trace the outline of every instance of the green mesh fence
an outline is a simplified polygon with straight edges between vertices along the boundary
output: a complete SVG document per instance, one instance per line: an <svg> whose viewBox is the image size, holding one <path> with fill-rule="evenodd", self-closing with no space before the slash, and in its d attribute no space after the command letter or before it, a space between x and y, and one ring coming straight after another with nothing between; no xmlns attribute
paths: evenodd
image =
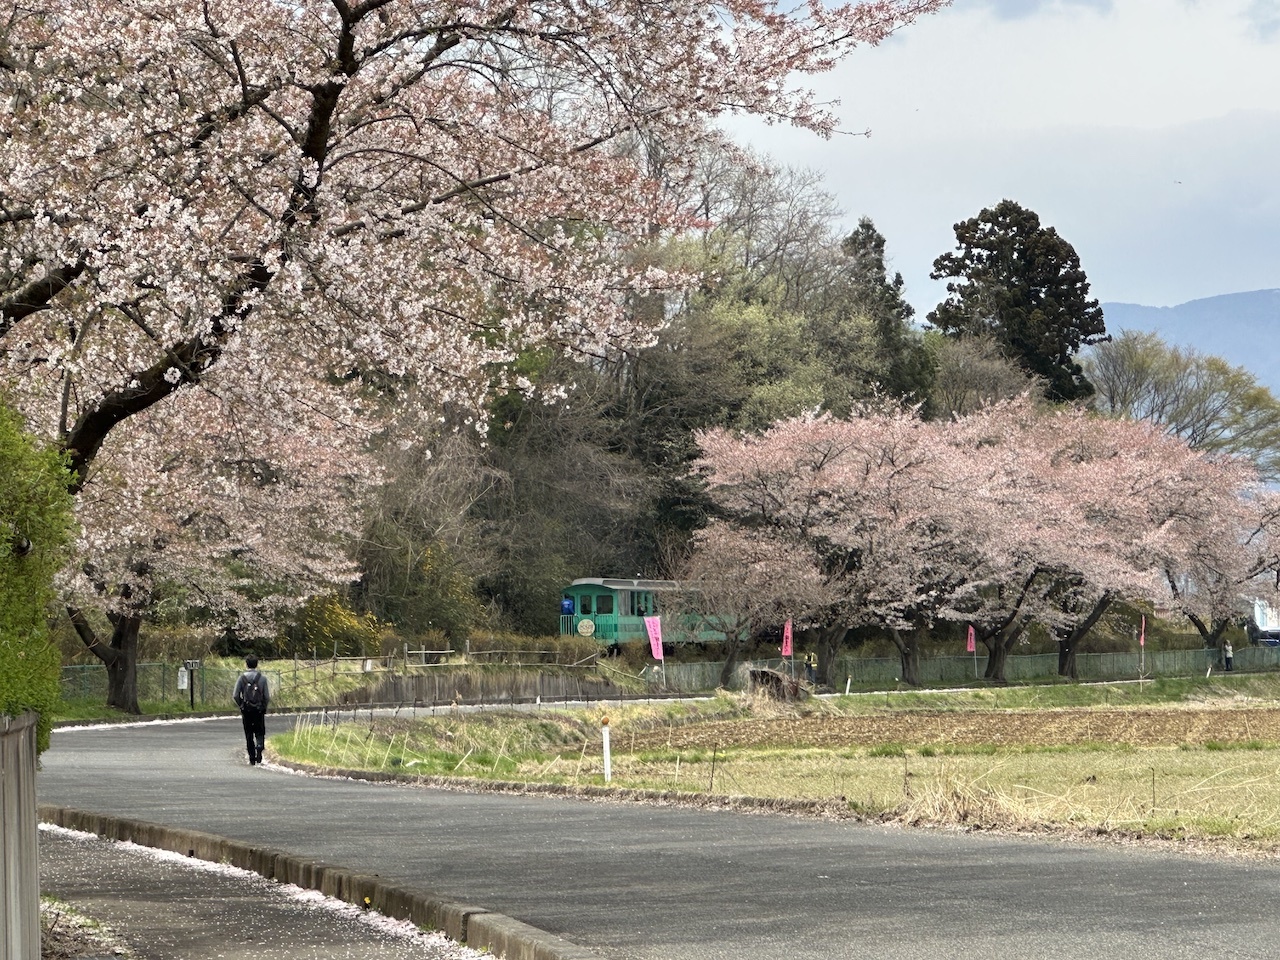
<svg viewBox="0 0 1280 960"><path fill-rule="evenodd" d="M1152 652L1079 653L1076 659L1076 676L1080 681L1111 681L1158 677L1187 677L1225 670L1219 649L1189 649ZM833 671L833 687L837 690L893 687L899 684L903 673L898 658L838 658ZM983 677L987 664L985 655L922 658L919 665L920 681L924 686L943 686L970 683ZM660 685L660 675L670 691L714 690L720 674L721 663L667 664L660 674L647 674L651 686ZM1005 679L1011 682L1028 682L1058 678L1058 656L1051 654L1011 655L1006 662ZM1236 672L1260 672L1280 670L1280 647L1252 646L1235 649L1233 668ZM803 678L804 672L800 657L793 662L779 659L751 662L750 666L775 669ZM735 688L746 684L746 663L735 673Z"/></svg>
<svg viewBox="0 0 1280 960"><path fill-rule="evenodd" d="M195 708L211 709L232 708L231 696L236 682L243 671L238 669L202 666L189 674L187 689L179 688L179 673L182 663L139 663L137 667L138 698L140 702L195 704ZM99 664L63 666L61 676L61 692L64 699L105 700L107 695L107 675L105 667ZM263 670L273 691L281 689L281 674L277 671Z"/></svg>
<svg viewBox="0 0 1280 960"><path fill-rule="evenodd" d="M1085 682L1160 677L1182 677L1222 672L1225 666L1216 648L1141 652L1077 654L1077 678ZM142 702L186 704L202 710L231 709L231 694L241 669L202 666L193 673L187 689L178 688L180 663L142 663L137 666L138 698ZM645 668L643 677L652 693L695 693L717 689L723 664L719 662L656 664ZM901 684L901 664L896 658L838 658L833 671L833 687L838 691L892 688ZM931 687L966 684L982 677L986 667L985 656L923 657L919 664L921 684ZM106 667L95 664L62 667L61 688L64 699L106 700L107 685ZM1005 678L1011 682L1034 682L1058 677L1057 654L1011 655L1006 662ZM1280 647L1250 646L1235 650L1234 669L1238 672L1280 671ZM803 678L804 667L798 658L794 661L776 659L739 664L731 684L734 689L746 686L748 668L771 668ZM286 679L280 671L265 670L274 693L283 690ZM573 690L543 691L544 699L573 695ZM577 683L577 696L592 696L587 692ZM370 683L385 682L385 677L370 677ZM391 692L382 689L379 703ZM351 701L363 702L358 693Z"/></svg>

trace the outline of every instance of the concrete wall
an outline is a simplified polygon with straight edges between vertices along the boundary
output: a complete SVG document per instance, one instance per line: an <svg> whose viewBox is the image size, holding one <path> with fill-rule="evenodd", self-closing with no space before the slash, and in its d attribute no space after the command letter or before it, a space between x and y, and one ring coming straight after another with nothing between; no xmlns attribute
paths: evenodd
<svg viewBox="0 0 1280 960"><path fill-rule="evenodd" d="M0 867L0 960L40 960L41 940L39 917L39 876L35 779L36 769L36 715L25 714L17 718L0 715Z"/></svg>

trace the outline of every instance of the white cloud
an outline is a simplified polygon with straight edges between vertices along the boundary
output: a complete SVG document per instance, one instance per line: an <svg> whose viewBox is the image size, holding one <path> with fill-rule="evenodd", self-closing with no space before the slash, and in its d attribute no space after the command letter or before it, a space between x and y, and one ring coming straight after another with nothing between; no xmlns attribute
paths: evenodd
<svg viewBox="0 0 1280 960"><path fill-rule="evenodd" d="M735 123L733 130L782 162L821 170L852 222L869 214L887 238L890 254L908 281L908 295L923 313L941 298L940 286L926 279L932 259L954 245L952 225L1007 197L1031 208L1076 246L1098 297L1160 305L1245 289L1280 286L1280 54L1280 0L957 0L954 7L907 28L879 48L862 50L817 84L822 96L843 101L838 111L847 130L871 129L871 138L841 136L829 141L778 129Z"/></svg>
<svg viewBox="0 0 1280 960"><path fill-rule="evenodd" d="M1280 0L1253 0L1248 11L1248 18L1258 32L1259 36L1268 40L1275 39L1280 33Z"/></svg>

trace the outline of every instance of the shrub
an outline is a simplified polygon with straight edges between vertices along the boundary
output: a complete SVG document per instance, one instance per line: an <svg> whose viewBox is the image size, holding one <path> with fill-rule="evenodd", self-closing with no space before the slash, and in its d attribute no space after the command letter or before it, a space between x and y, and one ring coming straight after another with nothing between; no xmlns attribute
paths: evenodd
<svg viewBox="0 0 1280 960"><path fill-rule="evenodd" d="M18 416L0 403L0 508L0 713L14 715L30 710L38 712L37 749L47 749L53 708L58 699L60 652L48 635L48 609L53 598L52 583L54 575L63 564L72 529L71 508L67 474L57 453L39 448L23 430Z"/></svg>

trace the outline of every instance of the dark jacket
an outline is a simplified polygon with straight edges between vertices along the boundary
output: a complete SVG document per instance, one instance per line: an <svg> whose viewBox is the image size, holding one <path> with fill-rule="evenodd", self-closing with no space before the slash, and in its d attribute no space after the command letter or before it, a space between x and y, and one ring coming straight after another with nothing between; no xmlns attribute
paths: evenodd
<svg viewBox="0 0 1280 960"><path fill-rule="evenodd" d="M255 669L244 672L239 678L233 692L233 700L242 711L245 710L244 697L247 686L256 679L261 686L263 697L263 708L264 712L269 704L270 692L267 678L259 670Z"/></svg>

